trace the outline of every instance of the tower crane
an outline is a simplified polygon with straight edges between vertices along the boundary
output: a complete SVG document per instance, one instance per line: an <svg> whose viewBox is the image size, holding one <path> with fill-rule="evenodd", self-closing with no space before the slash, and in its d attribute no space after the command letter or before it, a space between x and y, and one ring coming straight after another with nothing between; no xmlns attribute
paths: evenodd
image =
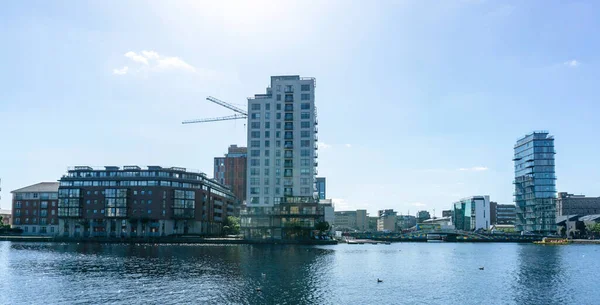
<svg viewBox="0 0 600 305"><path fill-rule="evenodd" d="M183 121L182 124L202 123L209 122L229 120L243 119L247 119L248 115L247 111L246 111L231 104L223 101L209 95L206 99L212 102L236 112L236 114L228 116L200 119Z"/></svg>

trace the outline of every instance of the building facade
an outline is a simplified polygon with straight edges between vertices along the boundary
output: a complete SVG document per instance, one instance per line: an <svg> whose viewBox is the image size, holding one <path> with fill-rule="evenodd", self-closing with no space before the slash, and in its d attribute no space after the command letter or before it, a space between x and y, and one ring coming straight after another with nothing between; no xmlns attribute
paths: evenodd
<svg viewBox="0 0 600 305"><path fill-rule="evenodd" d="M252 239L259 238L292 239L309 237L316 223L323 220L323 211L319 205L319 197L315 186L317 171L317 113L315 105L315 79L293 76L272 76L270 85L264 94L257 94L248 100L248 165L247 178L248 182L246 208L243 212L241 225L245 236Z"/></svg>
<svg viewBox="0 0 600 305"><path fill-rule="evenodd" d="M316 180L316 190L319 197L319 199L326 199L326 178L324 177L317 177Z"/></svg>
<svg viewBox="0 0 600 305"><path fill-rule="evenodd" d="M529 134L518 140L514 147L515 189L514 197L516 208L516 216L515 227L516 231L536 232L542 234L552 234L556 232L555 215L556 205L556 188L554 139L546 130Z"/></svg>
<svg viewBox="0 0 600 305"><path fill-rule="evenodd" d="M575 195L564 192L559 192L556 202L556 210L557 216L570 215L589 215L600 214L600 197L587 197L583 195Z"/></svg>
<svg viewBox="0 0 600 305"><path fill-rule="evenodd" d="M239 147L236 145L230 145L228 152L224 157L214 157L214 179L220 183L230 188L235 196L242 202L246 201L247 189L247 147Z"/></svg>
<svg viewBox="0 0 600 305"><path fill-rule="evenodd" d="M428 211L422 210L423 211L418 211L417 214L416 219L417 217L417 222L420 223L424 222L426 220L431 218L430 213Z"/></svg>
<svg viewBox="0 0 600 305"><path fill-rule="evenodd" d="M417 220L415 216L411 215L398 215L397 218L396 222L396 226L398 230L404 230L409 229L416 226L417 222Z"/></svg>
<svg viewBox="0 0 600 305"><path fill-rule="evenodd" d="M516 217L516 208L514 204L496 204L494 211L490 211L491 215L495 220L490 223L500 225L514 225ZM491 202L489 206L492 206Z"/></svg>
<svg viewBox="0 0 600 305"><path fill-rule="evenodd" d="M12 228L19 228L23 230L23 235L54 235L58 234L59 222L57 208L58 210L58 194L59 184L55 182L42 182L12 191L13 196L12 203Z"/></svg>
<svg viewBox="0 0 600 305"><path fill-rule="evenodd" d="M464 198L452 205L454 206L452 222L456 229L459 230L470 231L480 229L488 229L490 226L490 203L489 196L475 196Z"/></svg>
<svg viewBox="0 0 600 305"><path fill-rule="evenodd" d="M452 210L443 210L442 213L442 217L452 217Z"/></svg>
<svg viewBox="0 0 600 305"><path fill-rule="evenodd" d="M165 168L158 166L149 166L145 168L134 166L94 168L86 166L76 166L60 179L60 185L58 189L58 202L59 234L65 237L153 237L179 234L217 235L221 233L222 223L226 217L234 215L238 201L230 190L218 182L207 178L205 174L177 167Z"/></svg>
<svg viewBox="0 0 600 305"><path fill-rule="evenodd" d="M362 231L368 231L368 219L366 210L357 210L355 211L336 211L334 224L336 230L345 231L353 230Z"/></svg>
<svg viewBox="0 0 600 305"><path fill-rule="evenodd" d="M387 209L385 210L379 210L378 213L377 227L377 231L381 231L392 232L396 231L396 219L397 213L392 209Z"/></svg>
<svg viewBox="0 0 600 305"><path fill-rule="evenodd" d="M12 211L10 210L6 210L0 209L0 217L2 218L1 221L0 225L3 225L8 226L12 225Z"/></svg>

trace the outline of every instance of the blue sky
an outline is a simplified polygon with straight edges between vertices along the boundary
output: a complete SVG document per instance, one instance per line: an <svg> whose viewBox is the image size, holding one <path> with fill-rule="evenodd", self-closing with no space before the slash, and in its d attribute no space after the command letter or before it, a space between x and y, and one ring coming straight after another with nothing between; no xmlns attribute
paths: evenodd
<svg viewBox="0 0 600 305"><path fill-rule="evenodd" d="M283 2L151 1L8 1L0 3L0 175L2 182L1 208L10 208L9 191L41 181L57 181L70 165L157 165L195 168L212 175L212 158L224 154L229 144L246 144L243 120L181 126L181 120L228 115L232 112L204 100L208 94L245 107L246 97L265 92L271 75L294 74L317 77L316 101L319 114L319 174L328 178L328 197L336 199L336 210L366 208L373 215L378 209L391 208L403 213L436 209L437 216L455 200L471 195L488 194L494 202L511 203L513 188L512 146L517 139L533 130L549 130L556 137L558 190L600 197L599 120L600 107L597 102L599 5L596 1L464 1L287 1Z"/></svg>

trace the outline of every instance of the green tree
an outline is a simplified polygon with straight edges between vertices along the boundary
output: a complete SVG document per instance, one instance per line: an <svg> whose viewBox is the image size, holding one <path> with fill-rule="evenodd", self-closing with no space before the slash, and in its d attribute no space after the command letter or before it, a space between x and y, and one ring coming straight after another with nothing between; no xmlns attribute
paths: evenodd
<svg viewBox="0 0 600 305"><path fill-rule="evenodd" d="M321 233L328 231L330 227L330 224L328 222L324 221L323 221L316 224L315 229L317 230Z"/></svg>
<svg viewBox="0 0 600 305"><path fill-rule="evenodd" d="M230 216L229 216L224 220L223 225L223 234L226 235L238 235L240 232L240 220L238 217Z"/></svg>
<svg viewBox="0 0 600 305"><path fill-rule="evenodd" d="M593 227L591 231L596 233L600 233L600 223L596 223Z"/></svg>

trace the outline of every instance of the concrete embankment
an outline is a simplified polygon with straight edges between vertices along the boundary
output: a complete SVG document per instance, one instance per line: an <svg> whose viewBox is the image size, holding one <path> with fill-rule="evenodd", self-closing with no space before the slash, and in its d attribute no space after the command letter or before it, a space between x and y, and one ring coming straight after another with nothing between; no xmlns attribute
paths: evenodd
<svg viewBox="0 0 600 305"><path fill-rule="evenodd" d="M29 242L65 242L88 243L141 243L164 244L291 244L314 245L326 245L337 244L336 240L272 240L268 239L256 240L250 240L238 238L212 238L192 236L179 236L175 237L171 236L147 238L109 238L105 237L83 238L50 237L46 236L12 236L0 236L0 241Z"/></svg>

